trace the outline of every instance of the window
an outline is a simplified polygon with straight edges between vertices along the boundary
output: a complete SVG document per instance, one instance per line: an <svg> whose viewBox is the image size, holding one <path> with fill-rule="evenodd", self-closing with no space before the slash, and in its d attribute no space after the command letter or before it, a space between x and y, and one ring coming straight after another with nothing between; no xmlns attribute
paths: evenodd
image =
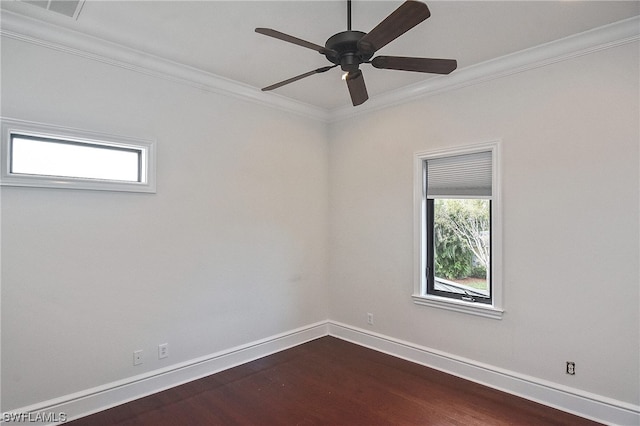
<svg viewBox="0 0 640 426"><path fill-rule="evenodd" d="M416 154L415 184L416 188L416 273L414 301L420 304L496 318L501 318L500 233L499 194L497 170L498 143L493 143L455 149L420 153Z"/></svg>
<svg viewBox="0 0 640 426"><path fill-rule="evenodd" d="M2 125L2 185L17 186L29 186L141 192L155 192L154 165L154 144L150 142L85 132L33 123L4 119Z"/></svg>

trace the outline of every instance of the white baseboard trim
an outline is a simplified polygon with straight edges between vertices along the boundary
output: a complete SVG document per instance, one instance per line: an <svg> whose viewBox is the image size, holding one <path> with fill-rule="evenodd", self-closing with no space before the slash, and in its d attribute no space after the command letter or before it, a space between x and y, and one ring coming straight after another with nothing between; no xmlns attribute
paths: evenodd
<svg viewBox="0 0 640 426"><path fill-rule="evenodd" d="M640 425L640 407L631 404L517 373L463 358L450 354L336 322L329 321L328 326L329 335L381 352L435 369L496 389L586 418L606 424L626 426Z"/></svg>
<svg viewBox="0 0 640 426"><path fill-rule="evenodd" d="M9 414L30 416L16 422L24 423L54 425L63 421L76 419L195 380L298 345L328 335L441 371L552 407L606 424L626 426L640 425L640 407L630 404L499 368L369 331L332 321L322 321L313 324L155 371L10 411ZM0 424L9 424L7 412L3 414Z"/></svg>
<svg viewBox="0 0 640 426"><path fill-rule="evenodd" d="M12 414L15 423L27 421L31 424L58 424L62 421L68 421L82 417L198 379L313 340L328 335L328 325L326 321L320 322L222 351L140 375L36 404L12 410L3 414L0 423L5 424L14 423L8 420ZM29 416L19 420L16 416Z"/></svg>

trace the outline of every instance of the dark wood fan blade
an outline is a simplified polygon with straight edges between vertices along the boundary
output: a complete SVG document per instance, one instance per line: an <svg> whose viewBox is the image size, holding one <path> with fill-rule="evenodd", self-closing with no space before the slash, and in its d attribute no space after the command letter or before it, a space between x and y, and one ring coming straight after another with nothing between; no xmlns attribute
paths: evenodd
<svg viewBox="0 0 640 426"><path fill-rule="evenodd" d="M269 91L281 87L285 85L299 80L312 75L325 72L337 66L336 64L332 66L328 66L319 68L299 75L280 82L266 87L261 89L263 91Z"/></svg>
<svg viewBox="0 0 640 426"><path fill-rule="evenodd" d="M407 57L385 56L378 56L371 61L371 63L375 68L384 69L389 69L409 71L442 74L449 74L457 68L457 61L452 59L441 59L423 58Z"/></svg>
<svg viewBox="0 0 640 426"><path fill-rule="evenodd" d="M347 74L346 79L347 84L351 99L354 106L358 106L368 100L368 95L362 72L360 70Z"/></svg>
<svg viewBox="0 0 640 426"><path fill-rule="evenodd" d="M426 19L430 16L430 12L426 4L418 1L408 0L393 12L366 35L361 38L358 42L358 49L364 53L373 53L409 30Z"/></svg>
<svg viewBox="0 0 640 426"><path fill-rule="evenodd" d="M324 47L301 39L272 29L266 28L256 28L255 32L275 38L281 40L304 47L311 49L323 54L336 55L338 54L335 51Z"/></svg>

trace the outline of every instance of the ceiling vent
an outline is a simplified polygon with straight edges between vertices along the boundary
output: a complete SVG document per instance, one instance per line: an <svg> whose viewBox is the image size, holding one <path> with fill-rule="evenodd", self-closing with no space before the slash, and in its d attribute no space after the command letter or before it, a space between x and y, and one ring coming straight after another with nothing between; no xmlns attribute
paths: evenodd
<svg viewBox="0 0 640 426"><path fill-rule="evenodd" d="M77 20L85 0L21 0L25 3L31 4L72 18Z"/></svg>

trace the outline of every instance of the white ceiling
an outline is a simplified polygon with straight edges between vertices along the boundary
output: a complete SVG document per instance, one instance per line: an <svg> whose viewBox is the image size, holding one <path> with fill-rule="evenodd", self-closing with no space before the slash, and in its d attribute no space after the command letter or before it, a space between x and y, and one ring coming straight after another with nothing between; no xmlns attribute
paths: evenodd
<svg viewBox="0 0 640 426"><path fill-rule="evenodd" d="M334 33L346 30L346 1L108 1L86 0L76 20L17 0L1 0L3 9L81 32L192 67L257 88L263 87L329 64L324 56L311 50L255 33L253 28L266 26L321 45ZM427 1L432 16L378 52L385 55L429 57L457 59L459 69L635 16L640 15L640 1ZM312 76L275 90L279 94L326 110L350 105L349 94L338 67L326 73ZM369 65L362 65L370 98L432 78L448 78L427 74L375 69ZM368 1L354 0L353 5L353 29L367 32L399 6L402 1Z"/></svg>

